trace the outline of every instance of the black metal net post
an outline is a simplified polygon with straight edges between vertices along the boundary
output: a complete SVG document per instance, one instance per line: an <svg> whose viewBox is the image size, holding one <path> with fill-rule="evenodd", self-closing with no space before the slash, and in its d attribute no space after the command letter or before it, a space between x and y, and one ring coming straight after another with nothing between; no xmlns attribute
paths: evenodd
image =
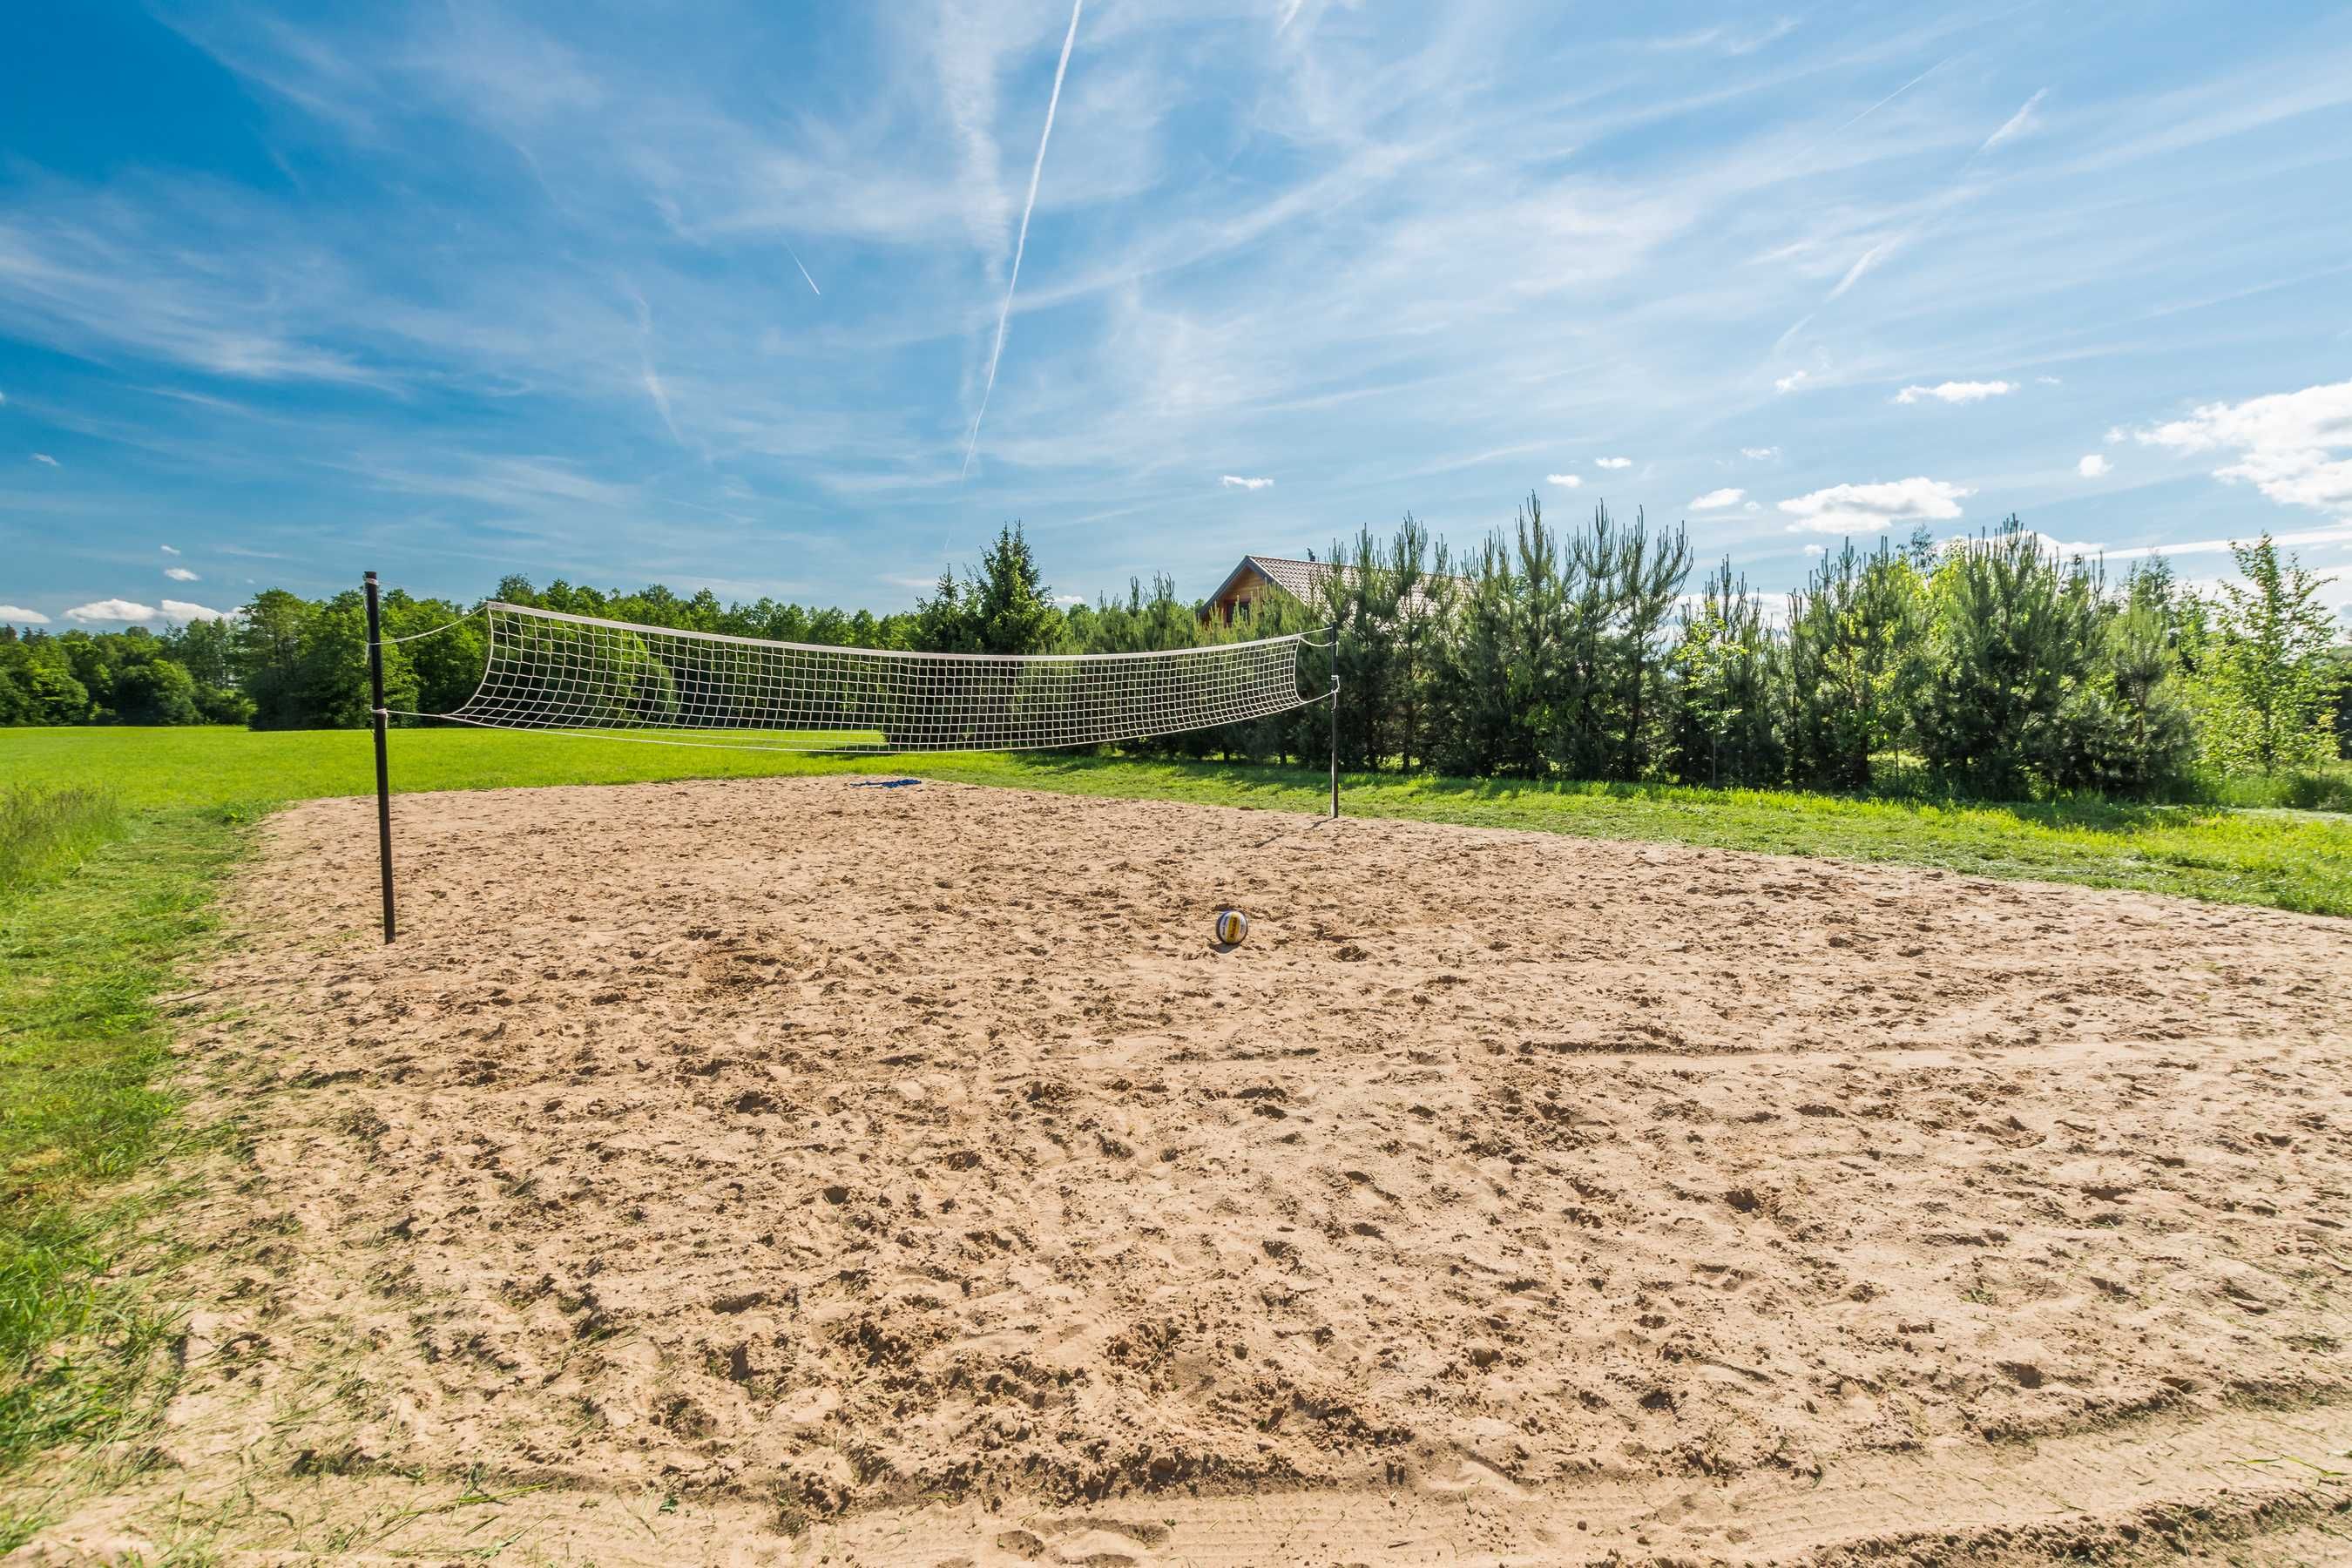
<svg viewBox="0 0 2352 1568"><path fill-rule="evenodd" d="M1338 758L1339 745L1339 713L1340 687L1339 648L1339 628L1335 625L1331 629L1332 679L1329 698L1329 769L1331 797L1331 816L1335 821L1340 815Z"/></svg>
<svg viewBox="0 0 2352 1568"><path fill-rule="evenodd" d="M364 592L367 623L369 666L373 718L383 941L390 944L396 935L389 802L387 737L388 713L385 703L378 579L374 570L364 574Z"/></svg>

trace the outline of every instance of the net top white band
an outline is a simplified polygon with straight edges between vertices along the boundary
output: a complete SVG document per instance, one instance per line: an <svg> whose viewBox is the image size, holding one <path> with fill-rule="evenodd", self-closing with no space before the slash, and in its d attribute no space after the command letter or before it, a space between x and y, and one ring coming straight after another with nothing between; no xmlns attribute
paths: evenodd
<svg viewBox="0 0 2352 1568"><path fill-rule="evenodd" d="M1241 643L1117 653L1010 655L849 647L833 645L814 645L695 630L674 629L598 618L492 601L482 606L487 613L509 612L516 615L668 638L692 639L803 653L853 655L863 658L921 660L965 660L1017 664L1129 660L1183 657L1259 647L1301 646L1307 634L1296 633Z"/></svg>

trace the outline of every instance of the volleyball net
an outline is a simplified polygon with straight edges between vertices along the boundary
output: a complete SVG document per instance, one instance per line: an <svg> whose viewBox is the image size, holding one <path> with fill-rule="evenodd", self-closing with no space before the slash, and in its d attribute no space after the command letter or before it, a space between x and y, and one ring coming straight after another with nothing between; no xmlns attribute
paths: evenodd
<svg viewBox="0 0 2352 1568"><path fill-rule="evenodd" d="M1327 697L1300 691L1301 634L1154 652L1073 655L947 654L817 646L641 626L496 602L485 605L489 638L485 673L476 692L453 712L417 716L496 729L571 731L650 742L763 750L848 752L924 752L1039 749L1114 743L1266 718Z"/></svg>

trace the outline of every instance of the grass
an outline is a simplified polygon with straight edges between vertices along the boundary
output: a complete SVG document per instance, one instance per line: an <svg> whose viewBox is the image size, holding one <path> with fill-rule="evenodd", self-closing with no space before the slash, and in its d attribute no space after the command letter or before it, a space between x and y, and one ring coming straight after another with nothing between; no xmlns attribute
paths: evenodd
<svg viewBox="0 0 2352 1568"><path fill-rule="evenodd" d="M2136 805L2098 801L1975 805L1842 797L1792 792L1365 775L1344 780L1348 813L1931 867L1983 877L2046 879L2352 917L2352 818L2242 813L2213 805ZM840 758L638 744L600 739L456 729L395 731L391 772L396 791L890 771L933 778L1107 796L1181 800L1304 812L1326 808L1328 784L1321 771L1145 762L1094 756L966 754L923 758ZM0 773L31 783L70 784L99 776L131 809L234 808L252 816L285 800L372 791L372 749L365 731L86 729L0 731Z"/></svg>
<svg viewBox="0 0 2352 1568"><path fill-rule="evenodd" d="M125 825L121 805L109 791L89 785L46 787L16 783L0 789L0 902L60 877L99 846L119 836Z"/></svg>
<svg viewBox="0 0 2352 1568"><path fill-rule="evenodd" d="M198 934L217 874L244 841L229 813L183 807L128 814L110 794L86 785L14 784L0 799L0 1467L60 1441L108 1433L136 1413L138 1387L163 1325L127 1284L101 1285L154 1196L130 1183L174 1135L168 1030L157 1008ZM0 1551L10 1531L0 1518Z"/></svg>
<svg viewBox="0 0 2352 1568"><path fill-rule="evenodd" d="M2200 780L2200 797L2217 805L2251 809L2288 809L2352 813L2352 763L2341 763L2325 767L2288 771L2268 775L2237 775Z"/></svg>

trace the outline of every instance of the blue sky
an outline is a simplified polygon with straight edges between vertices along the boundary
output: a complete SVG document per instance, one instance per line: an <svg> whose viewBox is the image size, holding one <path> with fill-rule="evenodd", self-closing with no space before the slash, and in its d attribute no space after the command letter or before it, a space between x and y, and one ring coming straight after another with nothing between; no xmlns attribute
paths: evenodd
<svg viewBox="0 0 2352 1568"><path fill-rule="evenodd" d="M262 584L331 592L372 565L409 589L473 598L508 573L893 609L1010 519L1024 520L1058 591L1091 596L1160 569L1202 594L1244 551L1294 553L1411 510L1457 543L1473 541L1534 489L1559 515L1642 507L1779 591L1842 533L1965 532L2014 510L2053 539L2125 552L2162 546L2191 579L2226 572L2219 541L2271 528L2316 566L2352 565L2352 11L2332 4L1681 6L1105 0L962 4L302 7L89 2L25 12L0 72L0 617L100 625L236 605Z"/></svg>

